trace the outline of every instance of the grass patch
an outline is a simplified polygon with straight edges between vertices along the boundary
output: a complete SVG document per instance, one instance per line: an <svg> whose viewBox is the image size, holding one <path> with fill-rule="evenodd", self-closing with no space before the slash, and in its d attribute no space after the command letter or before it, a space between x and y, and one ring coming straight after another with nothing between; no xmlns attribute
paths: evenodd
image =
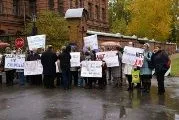
<svg viewBox="0 0 179 120"><path fill-rule="evenodd" d="M174 54L176 55L172 55L171 58L171 63L172 61L171 66L172 66L171 69L172 67L171 71L171 75L174 76L179 76L179 54Z"/></svg>

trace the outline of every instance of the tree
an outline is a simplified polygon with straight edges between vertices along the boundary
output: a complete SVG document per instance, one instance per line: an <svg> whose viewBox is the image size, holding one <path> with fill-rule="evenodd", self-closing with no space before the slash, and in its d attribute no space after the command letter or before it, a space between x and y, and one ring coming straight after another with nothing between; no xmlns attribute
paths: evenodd
<svg viewBox="0 0 179 120"><path fill-rule="evenodd" d="M128 26L128 34L132 35L134 34L138 36L139 37L147 37L151 39L153 39L153 38L160 41L165 41L168 39L171 29L171 25L172 17L170 13L171 13L172 0L135 0L130 3L129 8L131 12L131 21Z"/></svg>
<svg viewBox="0 0 179 120"><path fill-rule="evenodd" d="M58 49L67 42L68 42L69 39L68 34L68 28L66 20L58 14L54 12L50 11L44 11L39 14L36 21L37 31L38 29L38 34L45 34L47 35L47 39L46 43L49 44L53 45L56 49ZM28 23L27 26L27 34L30 35L32 31L33 25L33 23Z"/></svg>
<svg viewBox="0 0 179 120"><path fill-rule="evenodd" d="M125 34L128 22L129 22L130 18L130 13L128 9L127 10L127 5L129 4L131 0L111 0L113 1L109 1L109 20L110 30L115 33L120 33Z"/></svg>

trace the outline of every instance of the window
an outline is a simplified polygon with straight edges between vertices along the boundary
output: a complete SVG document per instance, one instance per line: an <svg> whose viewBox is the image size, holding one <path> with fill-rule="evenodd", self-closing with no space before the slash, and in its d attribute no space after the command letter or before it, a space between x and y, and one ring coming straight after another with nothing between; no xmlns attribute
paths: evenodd
<svg viewBox="0 0 179 120"><path fill-rule="evenodd" d="M19 4L19 0L13 0L13 14L15 15L19 15L20 11L19 8L20 10Z"/></svg>
<svg viewBox="0 0 179 120"><path fill-rule="evenodd" d="M89 19L93 19L92 10L92 3L88 3L88 7Z"/></svg>
<svg viewBox="0 0 179 120"><path fill-rule="evenodd" d="M2 0L0 0L0 14L4 13L3 12L3 4Z"/></svg>
<svg viewBox="0 0 179 120"><path fill-rule="evenodd" d="M102 8L102 20L105 21L106 21L106 12L104 8Z"/></svg>
<svg viewBox="0 0 179 120"><path fill-rule="evenodd" d="M54 10L54 0L48 0L49 8L50 10Z"/></svg>
<svg viewBox="0 0 179 120"><path fill-rule="evenodd" d="M72 0L70 0L70 8L74 7L73 6L72 4Z"/></svg>
<svg viewBox="0 0 179 120"><path fill-rule="evenodd" d="M75 3L75 7L78 8L79 6L78 7L79 3L78 5L78 0L76 0Z"/></svg>
<svg viewBox="0 0 179 120"><path fill-rule="evenodd" d="M36 0L30 0L29 3L29 7L30 15L35 15L37 11L36 8L37 8L36 4Z"/></svg>
<svg viewBox="0 0 179 120"><path fill-rule="evenodd" d="M83 2L82 1L84 0L79 0L80 7L82 8L83 6Z"/></svg>
<svg viewBox="0 0 179 120"><path fill-rule="evenodd" d="M100 18L100 13L99 8L96 4L95 8L96 10L96 19L99 20Z"/></svg>
<svg viewBox="0 0 179 120"><path fill-rule="evenodd" d="M62 16L64 13L63 0L58 0L58 11Z"/></svg>

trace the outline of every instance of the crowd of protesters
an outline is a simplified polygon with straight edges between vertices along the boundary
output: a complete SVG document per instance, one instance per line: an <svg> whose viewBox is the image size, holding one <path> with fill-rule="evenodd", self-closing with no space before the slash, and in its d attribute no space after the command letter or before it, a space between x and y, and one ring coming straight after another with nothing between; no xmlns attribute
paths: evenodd
<svg viewBox="0 0 179 120"><path fill-rule="evenodd" d="M0 67L1 72L5 72L6 78L6 86L13 86L13 80L15 77L19 79L19 85L24 86L26 82L32 85L38 85L38 86L42 85L46 88L62 87L66 90L71 89L72 86L79 87L83 87L89 89L95 88L104 89L106 85L112 83L114 87L120 87L124 86L125 81L128 80L128 91L133 91L134 86L140 89L144 92L149 93L151 86L151 80L153 75L152 72L155 68L155 73L158 83L158 94L165 94L164 81L164 76L170 66L170 60L168 56L164 50L161 50L160 46L156 46L152 52L150 49L150 45L146 42L142 47L144 50L144 57L143 66L139 68L139 67L134 66L127 64L122 64L122 58L123 50L121 46L117 46L114 50L117 51L118 58L119 62L119 66L115 67L108 68L103 58L96 58L96 51L88 49L86 50L81 50L77 49L77 47L69 45L61 47L61 50L54 51L53 46L49 45L45 51L41 51L35 50L29 51L26 53L26 61L42 60L41 61L43 68L43 75L24 76L24 71L20 70L8 69L4 68L5 62L5 54L22 54L21 48L16 51L11 50L8 46L5 53L2 57ZM86 78L80 76L81 67L70 67L70 58L71 60L70 52L81 52L81 61L94 61L98 60L102 61L102 77L100 78L84 77ZM136 85L132 82L133 77L132 75L132 71L137 69L140 73L140 80L141 82ZM105 50L105 47L101 47L99 52L110 51L110 49ZM129 42L127 46L134 47L132 42ZM0 78L2 84L2 74ZM125 75L125 80L123 75Z"/></svg>

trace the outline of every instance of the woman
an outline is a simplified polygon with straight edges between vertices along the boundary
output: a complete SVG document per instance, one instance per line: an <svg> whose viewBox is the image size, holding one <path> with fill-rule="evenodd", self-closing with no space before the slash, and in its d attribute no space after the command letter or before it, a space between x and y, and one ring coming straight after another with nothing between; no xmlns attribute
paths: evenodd
<svg viewBox="0 0 179 120"><path fill-rule="evenodd" d="M134 90L133 89L132 76L132 74L133 66L128 64L124 64L124 74L125 74L129 84L129 86L127 90L130 91ZM133 47L133 43L131 42L129 42L128 46L131 47Z"/></svg>
<svg viewBox="0 0 179 120"><path fill-rule="evenodd" d="M167 72L170 67L170 62L171 62L168 55L167 54L163 49L162 51L160 46L156 46L154 50L154 55L152 57L152 62L154 66L157 79L158 83L158 93L159 95L163 95L165 93L164 82L164 76L166 72Z"/></svg>
<svg viewBox="0 0 179 120"><path fill-rule="evenodd" d="M144 60L143 65L140 69L140 73L142 82L142 85L144 89L144 93L145 92L149 93L150 92L151 82L152 74L152 70L153 69L149 68L149 63L151 60L152 54L153 53L149 51L149 48L150 46L147 42L146 45L145 43L143 47L144 51Z"/></svg>

